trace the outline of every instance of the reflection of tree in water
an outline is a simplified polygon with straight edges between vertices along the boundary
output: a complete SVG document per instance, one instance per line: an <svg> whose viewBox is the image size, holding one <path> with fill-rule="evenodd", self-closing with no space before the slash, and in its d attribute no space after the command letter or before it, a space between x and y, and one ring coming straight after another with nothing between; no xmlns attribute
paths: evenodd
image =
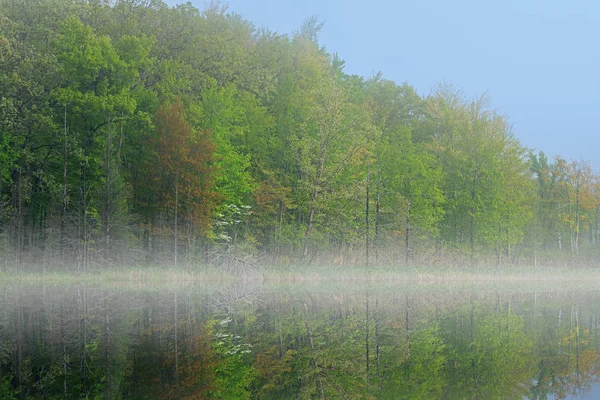
<svg viewBox="0 0 600 400"><path fill-rule="evenodd" d="M86 286L72 288L69 292L54 292L49 295L45 289L42 293L11 295L9 304L4 304L6 312L2 321L3 341L10 344L4 351L9 353L9 362L2 362L2 376L12 376L12 387L18 398L36 397L49 397L51 393L64 398L92 397L119 398L119 388L122 382L125 358L128 346L124 322L123 309L117 306L119 293L100 290L90 293Z"/></svg>
<svg viewBox="0 0 600 400"><path fill-rule="evenodd" d="M545 325L557 327L555 329L543 331L545 337L541 340L551 340L559 346L541 348L538 352L538 374L533 385L531 398L535 400L545 398L550 394L554 394L557 399L564 399L571 395L583 397L589 393L594 383L600 381L600 358L599 325L596 310L591 310L586 322L583 318L577 305L572 305L567 308L552 309L548 308L541 310L535 317Z"/></svg>
<svg viewBox="0 0 600 400"><path fill-rule="evenodd" d="M381 398L528 398L537 399L583 395L600 379L599 324L595 308L597 297L572 296L566 306L563 297L550 294L508 295L417 294L407 289L389 293L293 291L276 289L266 294L249 281L206 293L198 288L162 290L118 290L83 285L58 288L5 288L0 301L0 392L4 398L119 398L198 399Z"/></svg>

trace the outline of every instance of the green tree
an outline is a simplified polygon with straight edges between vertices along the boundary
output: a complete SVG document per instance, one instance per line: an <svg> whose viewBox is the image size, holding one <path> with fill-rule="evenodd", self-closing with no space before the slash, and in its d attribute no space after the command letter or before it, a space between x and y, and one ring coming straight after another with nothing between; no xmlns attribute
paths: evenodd
<svg viewBox="0 0 600 400"><path fill-rule="evenodd" d="M461 93L448 86L440 86L428 103L433 135L432 149L441 164L443 176L443 192L446 200L444 219L442 225L442 238L461 249L468 249L471 258L475 257L477 248L487 249L493 243L501 244L498 254L509 254L510 246L520 241L523 236L524 227L530 217L527 202L532 197L531 185L524 150L513 136L505 117L488 108L488 100L485 96L470 102L463 99Z"/></svg>

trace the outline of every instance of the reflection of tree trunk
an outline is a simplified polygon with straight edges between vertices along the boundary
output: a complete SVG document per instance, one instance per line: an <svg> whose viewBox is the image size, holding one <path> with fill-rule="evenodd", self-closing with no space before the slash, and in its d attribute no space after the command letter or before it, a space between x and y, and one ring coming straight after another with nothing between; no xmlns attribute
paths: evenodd
<svg viewBox="0 0 600 400"><path fill-rule="evenodd" d="M314 353L314 349L315 351L312 331L309 319L307 303L304 304L305 312L305 325L309 341L309 345L312 355L311 359L311 363L315 370L315 376L316 380L317 388L320 394L320 398L323 400L325 399L324 393L324 389L321 381L319 367Z"/></svg>
<svg viewBox="0 0 600 400"><path fill-rule="evenodd" d="M573 331L574 310L573 306L571 306L571 307L570 316L570 323L569 332L572 333ZM569 351L568 349L569 356L570 356L572 349L572 341L573 340L569 339Z"/></svg>
<svg viewBox="0 0 600 400"><path fill-rule="evenodd" d="M375 321L375 335L376 357L376 373L378 385L378 388L382 388L381 387L380 362L380 344L379 339L380 329L379 322L380 322L378 302L378 298L376 295L375 304L375 313L374 317Z"/></svg>
<svg viewBox="0 0 600 400"><path fill-rule="evenodd" d="M369 316L370 318L369 311L369 295L368 290L365 297L365 311L366 315L365 322L365 350L366 358L365 356L366 373L366 377L367 391L369 391L370 381L370 371L369 348L369 335L370 329L369 325L370 323Z"/></svg>
<svg viewBox="0 0 600 400"><path fill-rule="evenodd" d="M68 362L66 342L65 316L62 309L59 315L59 328L60 342L62 346L62 370L63 380L62 384L63 394L63 399L67 400L67 372ZM46 303L46 299L44 299L44 303Z"/></svg>
<svg viewBox="0 0 600 400"><path fill-rule="evenodd" d="M407 294L405 297L406 306L405 319L405 329L407 340L407 357L410 358L411 356L411 340L409 322L409 299Z"/></svg>
<svg viewBox="0 0 600 400"><path fill-rule="evenodd" d="M178 303L177 292L175 292L174 297L175 302L174 317L175 318L174 325L175 335L174 339L175 345L175 379L176 385L177 387L179 383L178 366Z"/></svg>
<svg viewBox="0 0 600 400"><path fill-rule="evenodd" d="M478 368L474 354L475 356L474 350L475 352L474 329L474 310L473 305L471 305L470 314L470 342L471 364L473 375L473 387L478 389L478 383L479 381L477 373L478 373Z"/></svg>
<svg viewBox="0 0 600 400"><path fill-rule="evenodd" d="M89 245L89 228L87 211L89 206L88 201L88 196L90 188L88 187L87 174L87 167L84 163L82 167L81 190L80 199L82 208L79 213L80 221L80 225L81 233L80 231L81 249L81 266L82 270L77 270L80 272L87 273Z"/></svg>
<svg viewBox="0 0 600 400"><path fill-rule="evenodd" d="M78 291L81 303L82 308L79 333L82 344L81 348L80 361L80 376L81 378L82 394L84 398L87 393L87 369L88 357L87 350L88 352L87 339L87 325L88 317L87 290L85 286L83 288L83 295Z"/></svg>
<svg viewBox="0 0 600 400"><path fill-rule="evenodd" d="M579 327L578 308L575 310L576 328L575 327L576 331L575 330L576 336L576 371L579 377L580 368L579 359L579 343L580 345Z"/></svg>
<svg viewBox="0 0 600 400"><path fill-rule="evenodd" d="M63 365L63 399L66 400L68 399L67 394L67 356L66 345L64 342L64 333L61 333L61 338L63 341L63 357L62 361Z"/></svg>
<svg viewBox="0 0 600 400"><path fill-rule="evenodd" d="M108 400L111 398L111 381L110 366L111 362L110 355L110 343L111 339L110 324L109 306L107 301L105 312L105 326L104 333L105 337L104 339L105 345L104 352L105 374L105 399Z"/></svg>
<svg viewBox="0 0 600 400"><path fill-rule="evenodd" d="M23 310L20 306L17 311L17 323L16 334L17 356L17 373L19 392L23 391L22 390L23 370L22 366L23 360L23 337L24 325L23 316L22 314Z"/></svg>

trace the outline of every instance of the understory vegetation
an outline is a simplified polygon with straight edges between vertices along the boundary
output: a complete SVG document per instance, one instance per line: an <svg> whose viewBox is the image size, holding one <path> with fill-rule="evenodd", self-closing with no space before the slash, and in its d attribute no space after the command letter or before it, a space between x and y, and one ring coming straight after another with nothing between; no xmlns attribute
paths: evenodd
<svg viewBox="0 0 600 400"><path fill-rule="evenodd" d="M524 148L513 134L508 117L495 111L486 96L472 99L445 82L424 97L407 83L398 84L378 74L368 77L345 74L343 59L317 42L322 23L310 17L293 35L259 29L221 4L211 3L201 11L188 3L171 7L159 0L0 0L0 253L5 273L28 265L81 272L112 265L166 265L184 269L197 264L229 265L320 263L341 265L464 264L591 265L598 252L600 201L598 178L587 161L572 161Z"/></svg>

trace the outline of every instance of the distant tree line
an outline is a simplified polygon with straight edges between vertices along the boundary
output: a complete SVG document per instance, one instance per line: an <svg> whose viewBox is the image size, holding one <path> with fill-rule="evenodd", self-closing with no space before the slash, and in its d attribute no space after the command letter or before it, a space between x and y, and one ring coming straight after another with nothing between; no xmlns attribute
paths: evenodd
<svg viewBox="0 0 600 400"><path fill-rule="evenodd" d="M571 260L593 255L597 246L600 197L597 176L586 161L553 160L524 148L512 134L508 119L491 108L487 97L470 99L448 84L441 84L425 97L418 95L413 87L384 79L380 74L367 78L344 73L344 61L317 44L321 22L311 17L294 34L286 35L258 28L218 3L199 11L188 3L171 8L159 0L0 0L0 249L6 270L29 264L76 266L78 270L117 262L186 265L213 261L223 254L262 257L269 261L314 260L342 263L364 262L366 252L374 263L472 261L547 263L550 256Z"/></svg>

